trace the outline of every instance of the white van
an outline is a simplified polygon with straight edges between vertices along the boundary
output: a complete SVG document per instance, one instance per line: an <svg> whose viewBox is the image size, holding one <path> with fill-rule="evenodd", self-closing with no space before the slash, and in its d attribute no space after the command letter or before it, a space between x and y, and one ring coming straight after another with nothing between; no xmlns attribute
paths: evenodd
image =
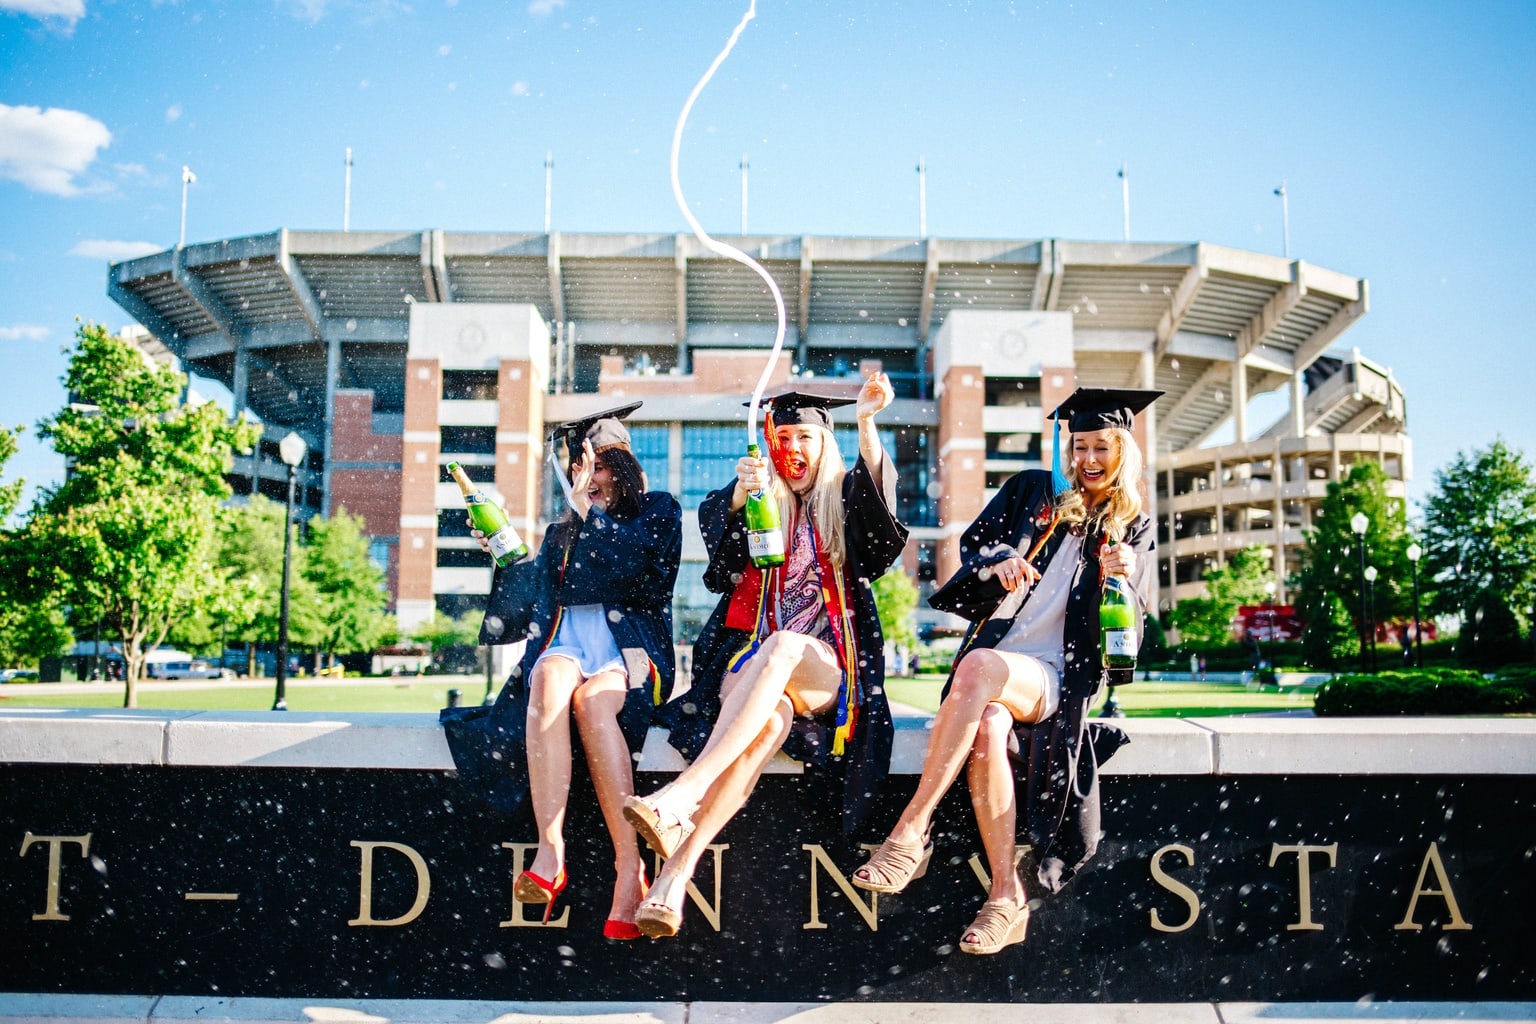
<svg viewBox="0 0 1536 1024"><path fill-rule="evenodd" d="M184 652L168 649L157 649L146 654L145 674L150 679L204 679L233 677L234 673L230 670L213 665L203 659L195 658Z"/></svg>

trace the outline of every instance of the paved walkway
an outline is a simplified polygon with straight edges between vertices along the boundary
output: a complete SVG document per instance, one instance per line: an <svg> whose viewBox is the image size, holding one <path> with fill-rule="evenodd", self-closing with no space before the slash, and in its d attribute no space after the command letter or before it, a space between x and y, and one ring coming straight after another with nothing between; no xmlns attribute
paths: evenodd
<svg viewBox="0 0 1536 1024"><path fill-rule="evenodd" d="M475 1001L375 1000L347 1001L179 996L155 997L0 994L0 1024L38 1024L70 1020L82 1024L138 1024L191 1021L260 1024L267 1022L321 1022L327 1024L707 1024L1135 1024L1336 1024L1341 1021L1370 1021L1379 1024L1459 1024L1536 1020L1536 1004L1512 1002L1456 1003L1205 1003L1183 1004L731 1003L506 1003Z"/></svg>

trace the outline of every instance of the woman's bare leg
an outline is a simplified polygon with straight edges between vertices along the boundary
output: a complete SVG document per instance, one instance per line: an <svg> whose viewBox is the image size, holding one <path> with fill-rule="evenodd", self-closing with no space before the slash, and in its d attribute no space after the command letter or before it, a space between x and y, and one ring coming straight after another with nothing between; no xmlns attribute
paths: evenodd
<svg viewBox="0 0 1536 1024"><path fill-rule="evenodd" d="M652 798L687 816L703 801L706 793L758 738L777 713L781 702L787 698L797 714L815 714L835 700L840 678L834 652L823 642L800 634L782 631L772 634L739 673L728 673L722 683L721 712L702 752L687 769Z"/></svg>
<svg viewBox="0 0 1536 1024"><path fill-rule="evenodd" d="M888 837L899 844L920 844L928 831L933 812L956 778L972 751L983 712L993 701L1002 704L1017 721L1028 721L1041 704L1046 678L1039 662L1025 656L979 648L964 655L956 671L953 684L935 716L917 790Z"/></svg>
<svg viewBox="0 0 1536 1024"><path fill-rule="evenodd" d="M989 899L1006 899L1021 904L1027 895L1015 867L1017 812L1014 777L1008 754L1008 747L1014 720L1012 713L1002 704L993 702L987 705L983 712L972 753L967 766L968 786L991 877Z"/></svg>
<svg viewBox="0 0 1536 1024"><path fill-rule="evenodd" d="M552 883L565 862L563 829L572 771L572 753L569 720L573 695L580 681L579 668L571 659L554 655L540 661L533 670L530 688L526 739L531 800L538 833L538 849L528 871Z"/></svg>
<svg viewBox="0 0 1536 1024"><path fill-rule="evenodd" d="M590 677L575 691L574 704L576 718L598 802L614 848L616 880L608 919L633 922L636 908L644 895L641 879L642 863L636 834L622 815L623 800L633 794L633 766L629 749L618 723L618 717L628 693L627 681L623 674L611 670Z"/></svg>

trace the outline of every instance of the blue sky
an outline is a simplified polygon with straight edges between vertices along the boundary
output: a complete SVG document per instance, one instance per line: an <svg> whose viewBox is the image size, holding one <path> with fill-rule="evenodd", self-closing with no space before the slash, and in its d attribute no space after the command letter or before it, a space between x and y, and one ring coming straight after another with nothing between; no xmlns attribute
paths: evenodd
<svg viewBox="0 0 1536 1024"><path fill-rule="evenodd" d="M1418 499L1453 455L1502 437L1536 456L1529 294L1536 168L1536 4L1059 2L906 0L759 0L757 17L695 108L683 146L683 185L696 215L716 235L740 229L738 160L751 161L750 228L755 233L916 236L918 158L928 164L928 230L936 237L1120 239L1120 163L1130 166L1132 238L1147 241L1203 241L1278 254L1283 244L1277 184L1288 185L1291 256L1371 281L1371 313L1341 339L1394 371L1407 395ZM0 424L27 424L22 451L2 472L46 486L63 466L35 437L34 423L62 405L63 354L78 316L117 328L130 320L105 294L107 262L177 243L183 164L196 174L186 211L188 243L275 230L341 228L344 149L353 147L352 229L542 230L544 153L555 157L553 225L557 231L686 231L667 184L671 129L684 98L746 9L746 0L515 0L0 0Z"/></svg>

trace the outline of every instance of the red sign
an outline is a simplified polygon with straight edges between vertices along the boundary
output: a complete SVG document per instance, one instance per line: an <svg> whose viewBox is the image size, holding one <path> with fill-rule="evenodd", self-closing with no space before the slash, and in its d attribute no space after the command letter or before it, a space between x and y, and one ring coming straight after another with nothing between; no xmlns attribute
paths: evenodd
<svg viewBox="0 0 1536 1024"><path fill-rule="evenodd" d="M1251 638L1260 643L1296 641L1300 639L1306 623L1296 615L1294 606L1287 605L1240 606L1234 624L1234 633L1239 640Z"/></svg>

